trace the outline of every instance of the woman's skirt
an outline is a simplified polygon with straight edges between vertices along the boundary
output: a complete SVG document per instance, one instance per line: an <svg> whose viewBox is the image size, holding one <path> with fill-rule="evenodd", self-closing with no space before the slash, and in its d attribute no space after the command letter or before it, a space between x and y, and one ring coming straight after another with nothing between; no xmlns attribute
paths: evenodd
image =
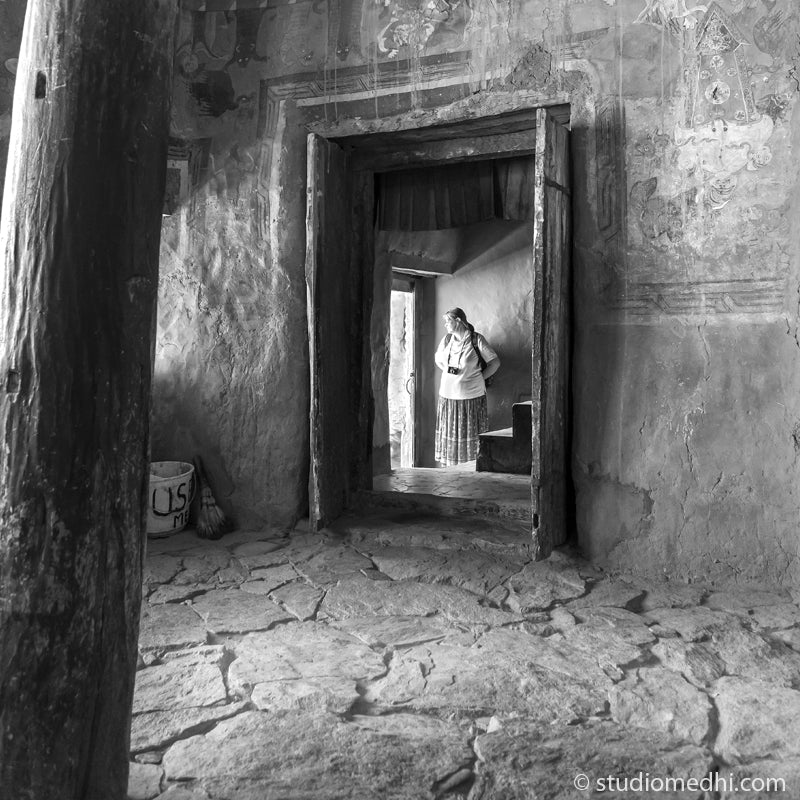
<svg viewBox="0 0 800 800"><path fill-rule="evenodd" d="M440 396L438 401L435 438L435 460L448 467L459 463L476 459L478 447L478 434L488 430L487 398L485 394L477 398L461 400L448 399Z"/></svg>

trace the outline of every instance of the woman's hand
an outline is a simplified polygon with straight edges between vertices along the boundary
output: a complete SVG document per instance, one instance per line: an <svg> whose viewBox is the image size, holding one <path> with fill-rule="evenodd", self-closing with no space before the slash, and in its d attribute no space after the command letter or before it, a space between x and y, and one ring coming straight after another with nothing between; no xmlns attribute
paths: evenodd
<svg viewBox="0 0 800 800"><path fill-rule="evenodd" d="M486 363L487 364L485 368L482 373L485 380L493 375L497 372L501 365L499 357L497 357Z"/></svg>

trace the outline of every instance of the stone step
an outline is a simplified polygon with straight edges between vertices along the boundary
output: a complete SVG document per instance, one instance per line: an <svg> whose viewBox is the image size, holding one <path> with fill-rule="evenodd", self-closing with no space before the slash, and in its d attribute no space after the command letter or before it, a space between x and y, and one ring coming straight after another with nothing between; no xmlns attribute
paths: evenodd
<svg viewBox="0 0 800 800"><path fill-rule="evenodd" d="M512 409L512 427L515 439L525 440L530 443L532 435L532 401L527 401L513 404Z"/></svg>
<svg viewBox="0 0 800 800"><path fill-rule="evenodd" d="M479 447L476 465L477 471L519 474L519 475L530 474L531 468L531 452L530 439L519 440L511 435L511 428L505 430L485 433L479 436Z"/></svg>
<svg viewBox="0 0 800 800"><path fill-rule="evenodd" d="M507 498L495 499L446 496L413 492L399 492L375 490L369 491L365 490L357 492L354 501L354 507L359 510L391 509L451 517L465 517L488 520L517 521L530 524L532 519L530 498L520 499Z"/></svg>
<svg viewBox="0 0 800 800"><path fill-rule="evenodd" d="M513 434L513 430L510 426L509 428L500 429L493 431L488 431L481 434L479 436L489 439L489 438L496 439L511 440L514 438Z"/></svg>
<svg viewBox="0 0 800 800"><path fill-rule="evenodd" d="M480 434L476 469L480 472L492 472L518 474L531 474L531 451L532 421L531 417L532 401L514 403L512 407L512 427Z"/></svg>

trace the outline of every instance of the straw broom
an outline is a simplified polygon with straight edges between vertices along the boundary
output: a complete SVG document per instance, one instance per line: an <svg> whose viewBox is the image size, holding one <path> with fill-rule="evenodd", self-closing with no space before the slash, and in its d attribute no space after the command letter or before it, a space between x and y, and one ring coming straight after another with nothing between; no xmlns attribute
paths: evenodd
<svg viewBox="0 0 800 800"><path fill-rule="evenodd" d="M198 537L206 539L218 539L231 529L231 524L216 502L209 484L200 455L193 459L198 480L201 486L200 507L196 528Z"/></svg>

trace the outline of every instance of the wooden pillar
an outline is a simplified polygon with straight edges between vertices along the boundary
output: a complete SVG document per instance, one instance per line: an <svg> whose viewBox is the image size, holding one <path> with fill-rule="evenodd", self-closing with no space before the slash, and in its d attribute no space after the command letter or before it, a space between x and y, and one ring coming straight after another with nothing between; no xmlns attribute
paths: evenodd
<svg viewBox="0 0 800 800"><path fill-rule="evenodd" d="M118 800L126 796L130 718L141 595L151 370L162 197L165 177L175 0L29 0L17 77L8 168L0 232L0 704L0 795L17 800Z"/></svg>

